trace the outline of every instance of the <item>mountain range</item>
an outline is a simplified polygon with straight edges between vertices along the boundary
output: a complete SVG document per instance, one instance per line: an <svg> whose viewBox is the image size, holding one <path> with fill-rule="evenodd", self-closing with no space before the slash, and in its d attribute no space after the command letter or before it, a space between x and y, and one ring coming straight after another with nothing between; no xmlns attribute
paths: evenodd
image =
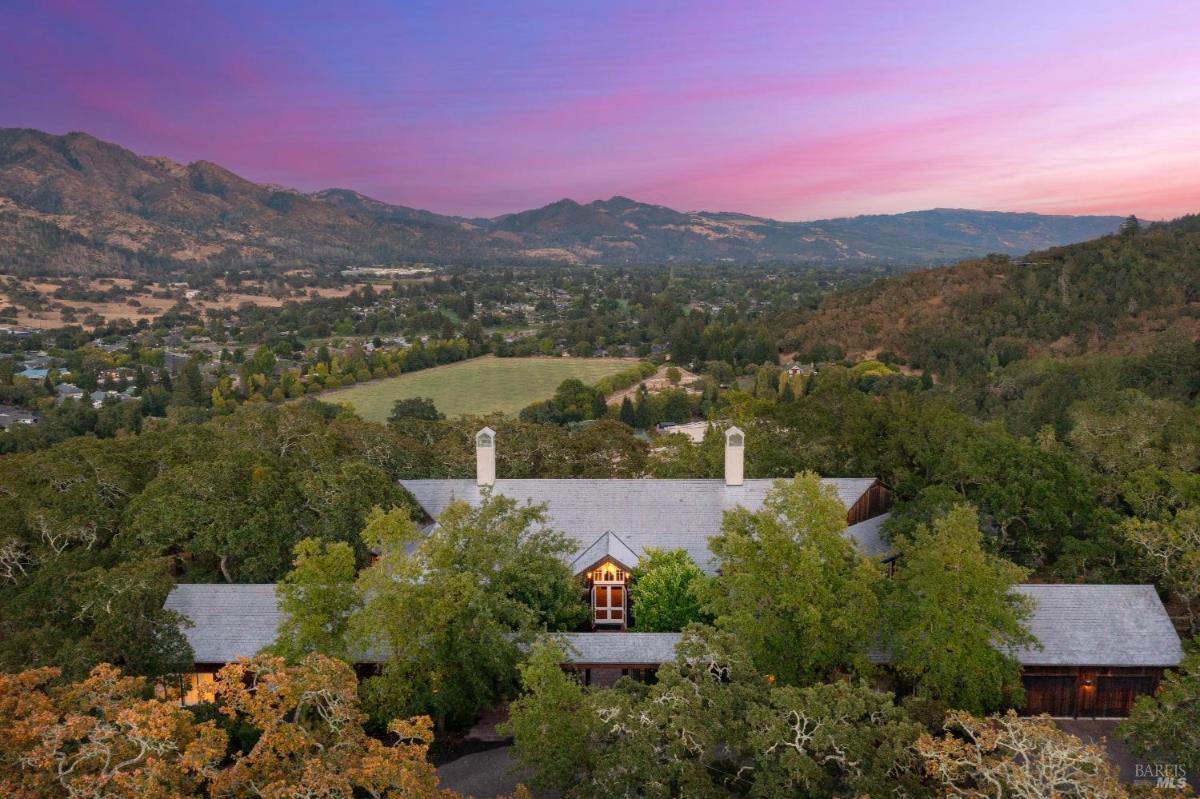
<svg viewBox="0 0 1200 799"><path fill-rule="evenodd" d="M712 262L854 262L937 263L994 252L1014 254L1088 239L1114 231L1121 218L1108 216L1064 216L943 209L805 222L786 222L730 212L682 212L621 197L581 204L567 198L540 208L487 219L449 216L382 202L344 188L309 193L252 182L206 160L182 165L164 157L142 156L84 133L57 135L29 129L0 129L0 272L138 273L205 265L270 264L283 268L313 264L344 266L418 261L436 263L488 262L633 263Z"/></svg>

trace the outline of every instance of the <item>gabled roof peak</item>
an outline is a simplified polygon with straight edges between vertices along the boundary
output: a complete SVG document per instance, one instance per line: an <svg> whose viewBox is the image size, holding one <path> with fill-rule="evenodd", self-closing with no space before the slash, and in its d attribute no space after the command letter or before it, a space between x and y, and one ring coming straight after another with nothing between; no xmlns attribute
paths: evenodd
<svg viewBox="0 0 1200 799"><path fill-rule="evenodd" d="M639 564L640 559L637 553L612 531L608 530L603 533L590 545L579 554L571 563L572 572L579 574L604 560L612 560L629 570L635 569Z"/></svg>

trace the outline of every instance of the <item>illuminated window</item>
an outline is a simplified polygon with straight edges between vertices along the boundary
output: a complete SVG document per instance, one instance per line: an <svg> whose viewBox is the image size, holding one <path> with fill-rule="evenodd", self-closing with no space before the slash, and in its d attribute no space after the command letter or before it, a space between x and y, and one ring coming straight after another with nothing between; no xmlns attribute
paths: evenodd
<svg viewBox="0 0 1200 799"><path fill-rule="evenodd" d="M184 690L181 702L186 706L202 703L210 703L215 702L215 674L211 672L198 672L184 676Z"/></svg>
<svg viewBox="0 0 1200 799"><path fill-rule="evenodd" d="M611 563L606 563L601 566L591 573L594 582L601 583L624 583L626 579L626 574L622 568Z"/></svg>

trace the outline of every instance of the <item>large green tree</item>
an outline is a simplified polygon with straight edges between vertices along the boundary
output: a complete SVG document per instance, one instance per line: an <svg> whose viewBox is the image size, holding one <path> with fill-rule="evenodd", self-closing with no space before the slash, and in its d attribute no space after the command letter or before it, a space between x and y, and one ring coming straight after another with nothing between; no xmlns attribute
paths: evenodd
<svg viewBox="0 0 1200 799"><path fill-rule="evenodd" d="M485 495L478 507L455 501L446 506L433 529L423 537L405 512L374 512L363 533L365 542L381 555L358 577L358 590L363 606L350 620L350 641L361 651L380 651L385 658L381 673L363 685L377 716L383 719L398 710L428 713L440 722L466 723L480 710L515 690L520 653L540 631L568 629L586 616L580 587L563 559L575 548L572 541L546 527L544 510L498 495Z"/></svg>
<svg viewBox="0 0 1200 799"><path fill-rule="evenodd" d="M353 660L346 638L351 615L361 606L354 582L356 575L354 550L345 542L324 543L316 539L305 539L296 544L294 566L276 586L282 618L276 640L271 650L291 663L299 662L306 655L313 652L345 660Z"/></svg>
<svg viewBox="0 0 1200 799"><path fill-rule="evenodd" d="M884 604L885 642L890 653L890 666L919 695L940 700L950 706L976 712L990 711L1020 699L1020 665L1006 650L1036 642L1022 624L1032 609L1024 597L1014 592L1014 587L1026 574L1025 570L984 551L975 508L961 504L930 524L919 524L913 536L896 541L903 554L896 574L888 583Z"/></svg>
<svg viewBox="0 0 1200 799"><path fill-rule="evenodd" d="M1170 589L1186 609L1192 632L1200 632L1200 507L1188 506L1162 519L1125 519L1120 528L1125 538L1131 543L1142 558L1146 568L1158 583Z"/></svg>
<svg viewBox="0 0 1200 799"><path fill-rule="evenodd" d="M761 510L753 512L740 507L725 513L721 533L709 540L719 573L706 590L706 608L716 620L717 626L734 633L750 652L757 667L788 684L802 685L823 679L839 671L867 669L867 653L878 628L878 592L882 574L880 565L866 558L844 534L847 513L833 488L823 484L814 473L804 473L789 481L779 481L766 497Z"/></svg>
<svg viewBox="0 0 1200 799"><path fill-rule="evenodd" d="M636 570L630 595L632 619L636 630L654 632L679 631L689 624L705 620L700 595L705 576L684 550L660 550L647 547Z"/></svg>
<svg viewBox="0 0 1200 799"><path fill-rule="evenodd" d="M1131 743L1136 751L1143 757L1154 757L1178 764L1190 774L1200 771L1200 639L1196 639L1192 652L1184 661L1179 670L1167 672L1157 692L1152 696L1141 696L1135 704L1128 719L1119 726L1117 734Z"/></svg>

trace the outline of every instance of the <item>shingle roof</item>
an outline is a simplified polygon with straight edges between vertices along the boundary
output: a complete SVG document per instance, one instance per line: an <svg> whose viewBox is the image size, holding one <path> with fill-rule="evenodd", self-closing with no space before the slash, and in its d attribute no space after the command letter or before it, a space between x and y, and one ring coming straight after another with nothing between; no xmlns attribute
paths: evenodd
<svg viewBox="0 0 1200 799"><path fill-rule="evenodd" d="M648 547L685 550L701 569L711 573L714 569L707 539L719 533L723 512L740 506L752 511L760 509L775 480L752 479L739 486L728 486L720 479L547 479L519 480L499 479L492 490L522 502L547 505L548 526L575 540L581 550L589 547L606 532L611 531L636 554ZM431 518L436 519L453 499L479 504L482 488L470 479L466 480L400 480ZM848 510L876 481L872 478L823 479L824 484L833 486ZM874 546L882 546L877 526L860 531Z"/></svg>
<svg viewBox="0 0 1200 799"><path fill-rule="evenodd" d="M885 559L893 555L894 551L891 547L883 538L881 533L883 524L890 518L890 513L885 513L847 527L844 533L856 543L863 554L869 558Z"/></svg>
<svg viewBox="0 0 1200 799"><path fill-rule="evenodd" d="M193 626L184 629L184 634L193 650L196 663L228 663L243 657L251 657L274 641L281 616L278 607L274 584L233 585L221 584L179 584L174 587L164 604L165 609L176 611L191 621Z"/></svg>
<svg viewBox="0 0 1200 799"><path fill-rule="evenodd" d="M674 659L676 646L681 638L681 633L613 632L569 633L552 636L563 641L567 662L581 666L592 665L640 665L655 666Z"/></svg>
<svg viewBox="0 0 1200 799"><path fill-rule="evenodd" d="M605 532L590 546L585 549L575 557L571 564L574 573L577 574L604 559L611 559L631 570L639 566L640 557L617 536L611 532Z"/></svg>
<svg viewBox="0 0 1200 799"><path fill-rule="evenodd" d="M1183 658L1181 642L1154 587L1150 585L1120 585L1031 584L1018 586L1017 590L1036 601L1036 608L1029 622L1029 630L1043 645L1043 650L1029 649L1013 652L1021 664L1027 666L1177 666Z"/></svg>
<svg viewBox="0 0 1200 799"><path fill-rule="evenodd" d="M1016 589L1035 600L1036 606L1029 623L1030 631L1043 643L1043 650L1025 649L1013 653L1023 666L1130 666L1153 667L1178 665L1183 656L1182 645L1153 586L1147 585L1021 585ZM179 584L170 593L164 606L188 618L194 626L183 630L198 663L223 663L254 655L274 641L280 617L273 585ZM564 633L572 663L652 664L673 659L677 633ZM886 662L886 657L876 653L876 662Z"/></svg>

